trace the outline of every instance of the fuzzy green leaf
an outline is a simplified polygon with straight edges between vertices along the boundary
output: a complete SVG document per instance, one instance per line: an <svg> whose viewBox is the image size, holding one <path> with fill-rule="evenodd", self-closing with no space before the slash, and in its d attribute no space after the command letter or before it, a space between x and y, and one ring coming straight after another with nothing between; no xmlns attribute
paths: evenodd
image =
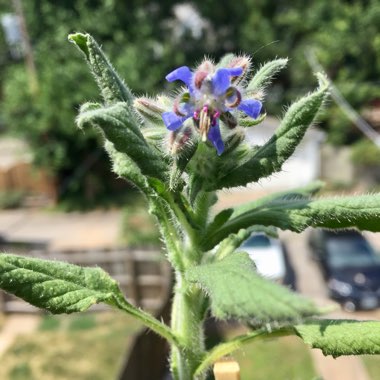
<svg viewBox="0 0 380 380"><path fill-rule="evenodd" d="M271 201L267 204L262 204L247 211L242 213L238 211L218 230L208 235L206 234L205 241L206 247L212 247L219 243L226 236L231 233L235 233L242 228L247 228L254 225L274 226L284 230L290 230L296 232L301 232L308 227L318 227L335 229L342 228L355 228L375 232L380 232L380 194L344 197L339 198L310 200L306 199L286 199L275 201Z"/></svg>
<svg viewBox="0 0 380 380"><path fill-rule="evenodd" d="M124 102L120 102L108 107L81 112L77 118L77 123L80 128L89 126L98 128L103 131L106 139L113 143L116 150L129 156L136 164L144 175L165 179L166 177L165 173L167 170L164 159L153 147L147 144L138 127L128 106Z"/></svg>
<svg viewBox="0 0 380 380"><path fill-rule="evenodd" d="M211 249L215 245L219 243L219 239L216 243L211 237L216 234L227 244L225 241L231 238L231 241L236 250L243 241L248 238L250 233L257 231L260 231L272 235L277 231L270 225L252 225L244 227L244 232L237 229L232 232L224 231L228 234L222 237L218 230L228 221L248 212L254 212L262 208L267 208L273 205L275 206L284 201L306 200L310 200L312 195L318 192L323 187L324 183L321 181L315 181L309 185L291 190L270 194L261 198L234 208L229 210L228 217L224 219L222 223L215 225L214 221L209 224L206 231L204 241L204 249L207 250ZM228 250L231 252L232 245L228 244L231 248ZM242 240L245 235L247 237ZM228 238L224 237L228 235Z"/></svg>
<svg viewBox="0 0 380 380"><path fill-rule="evenodd" d="M54 314L78 312L87 310L91 305L102 302L112 305L120 297L124 298L115 281L105 272L99 268L85 268L61 262L22 257L8 254L0 254L0 288L21 298L37 307L45 309Z"/></svg>
<svg viewBox="0 0 380 380"><path fill-rule="evenodd" d="M380 354L380 322L376 321L335 320L314 320L305 324L293 326L297 335L302 338L305 342L313 348L317 348L321 349L324 355L330 355L337 357L344 355Z"/></svg>
<svg viewBox="0 0 380 380"><path fill-rule="evenodd" d="M102 302L129 313L157 333L168 340L171 344L179 345L177 338L167 326L157 320L149 314L131 305L125 298L115 281L106 272L99 268L82 267L62 262L30 258L7 254L0 254L0 288L23 299L36 307L45 309L54 314L80 312L87 310L92 305Z"/></svg>
<svg viewBox="0 0 380 380"><path fill-rule="evenodd" d="M125 179L131 182L146 194L149 191L147 179L141 172L139 168L129 156L124 153L118 152L110 141L106 140L105 143L105 149L109 155L112 162L112 168L115 174L116 174L120 177Z"/></svg>
<svg viewBox="0 0 380 380"><path fill-rule="evenodd" d="M232 208L228 208L223 210L216 215L215 216L212 222L207 226L209 233L211 233L217 230L230 218L233 213L234 210Z"/></svg>
<svg viewBox="0 0 380 380"><path fill-rule="evenodd" d="M258 325L273 321L280 322L295 320L318 314L317 308L309 301L285 288L258 275L252 262L247 253L241 252L230 255L219 261L194 267L188 270L187 279L198 284L210 298L213 315L221 319L235 318Z"/></svg>
<svg viewBox="0 0 380 380"><path fill-rule="evenodd" d="M225 239L223 239L216 250L215 255L219 260L229 255L234 253L244 242L244 241L248 239L252 233L263 233L274 238L278 238L278 234L276 228L269 226L263 226L258 225L245 229L240 229L237 233L228 235Z"/></svg>
<svg viewBox="0 0 380 380"><path fill-rule="evenodd" d="M81 51L85 54L86 59L89 60L90 56L89 57L89 52L87 44L87 39L88 39L87 35L80 33L73 33L68 36L68 40L76 45L79 49Z"/></svg>
<svg viewBox="0 0 380 380"><path fill-rule="evenodd" d="M239 126L246 127L252 127L262 123L265 119L267 115L268 114L264 113L260 115L259 115L257 119L255 119L247 117L240 117L238 123Z"/></svg>
<svg viewBox="0 0 380 380"><path fill-rule="evenodd" d="M275 75L280 71L287 65L288 59L278 59L265 63L257 72L253 77L249 83L246 90L247 93L256 92L265 89L270 83Z"/></svg>
<svg viewBox="0 0 380 380"><path fill-rule="evenodd" d="M123 100L131 106L134 98L130 90L119 76L93 37L88 34L75 33L68 36L69 41L74 43L85 55L86 59L98 85L104 100L108 104L112 104Z"/></svg>
<svg viewBox="0 0 380 380"><path fill-rule="evenodd" d="M148 190L148 185L146 177L141 173L141 171L134 161L127 155L116 150L112 142L106 140L104 145L105 149L109 155L113 165L112 166L114 173L123 178L130 181L146 194ZM81 106L80 113L84 114L91 111L101 110L102 106L97 103L91 103L87 102ZM138 128L134 125L132 125L133 131L139 136L141 136Z"/></svg>
<svg viewBox="0 0 380 380"><path fill-rule="evenodd" d="M231 218L234 218L248 211L262 207L270 207L271 205L275 206L282 203L284 201L309 200L323 188L325 182L319 181L315 181L302 187L284 191L280 192L276 192L244 204L240 206L235 207L233 213L231 214Z"/></svg>
<svg viewBox="0 0 380 380"><path fill-rule="evenodd" d="M240 160L234 160L235 166L226 167L220 171L218 179L210 182L206 188L209 191L238 186L244 186L248 183L257 181L262 178L267 177L276 172L280 171L285 161L292 155L304 136L307 129L313 121L318 113L327 95L328 89L328 82L322 74L319 74L320 87L314 92L302 98L291 106L286 113L279 128L267 143L257 149L252 150L248 156L246 155Z"/></svg>

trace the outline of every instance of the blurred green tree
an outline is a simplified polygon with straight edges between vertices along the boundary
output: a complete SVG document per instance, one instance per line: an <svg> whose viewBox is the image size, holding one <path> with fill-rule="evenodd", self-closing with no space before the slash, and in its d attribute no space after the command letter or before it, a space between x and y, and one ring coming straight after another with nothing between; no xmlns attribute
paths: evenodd
<svg viewBox="0 0 380 380"><path fill-rule="evenodd" d="M196 7L178 0L132 0L127 2L119 0L29 0L23 2L26 19L35 55L40 89L36 97L27 92L28 82L22 62L11 62L0 57L0 79L2 83L0 121L11 131L17 132L26 137L35 149L37 164L49 169L57 176L63 198L80 197L91 192L94 200L110 192L107 167L109 162L100 149L96 155L99 137L89 130L79 136L74 129L74 120L77 108L83 99L96 100L98 96L78 53L76 60L67 41L67 34L74 31L90 32L99 41L119 72L126 78L133 91L139 94L158 92L158 87L167 86L163 77L175 67L199 62L207 53L219 58L227 52L246 52L254 55L254 67L276 56L291 58L292 65L276 81L266 102L267 112L280 114L283 102L290 102L313 85L314 79L305 57L305 50L313 48L318 58L347 100L359 111L380 99L380 3L376 0L363 0L351 2L342 0L321 0L314 2L275 0L254 0L229 1L222 4L214 0L205 0L196 3ZM360 139L361 135L336 106L331 105L322 126L328 130L330 141L336 144L348 144ZM12 11L10 3L0 5L0 13ZM96 160L95 166L89 175L85 168Z"/></svg>
<svg viewBox="0 0 380 380"><path fill-rule="evenodd" d="M35 163L53 173L57 180L61 199L74 199L82 202L87 197L90 202L96 202L105 195L110 195L110 179L108 159L100 147L99 136L90 130L78 135L75 129L74 120L79 106L83 99L94 100L98 98L96 89L79 55L73 59L73 51L67 40L68 33L79 30L85 30L95 35L102 42L107 53L112 57L120 72L124 74L134 91L139 93L153 90L163 78L163 73L169 70L177 55L183 62L181 51L175 54L167 49L160 38L162 25L153 21L162 18L162 9L157 5L142 1L127 2L122 1L52 0L47 1L32 0L22 2L33 48L37 68L39 88L38 94L31 94L28 90L28 78L22 61L2 60L0 79L2 86L0 113L4 124L9 132L19 134L30 143L35 152ZM0 13L13 11L11 3L0 7ZM91 165L95 165L95 169L87 170ZM116 189L123 185L121 181ZM170 55L171 59L164 59Z"/></svg>
<svg viewBox="0 0 380 380"><path fill-rule="evenodd" d="M267 105L270 111L277 110L284 100L291 101L306 89L311 88L313 80L312 72L305 57L306 50L312 48L328 74L352 106L360 112L364 107L369 106L380 99L380 3L376 0L345 1L341 0L322 0L306 3L300 0L289 1L283 0L245 0L238 2L231 2L217 10L213 0L204 0L199 4L218 27L217 32L229 35L225 40L229 49L254 53L255 62L262 62L277 56L290 58L291 64L288 71L282 74L275 86ZM326 115L324 125L329 133L329 140L336 144L349 144L361 137L361 133L353 126L336 106L331 105ZM284 99L285 91L289 99Z"/></svg>

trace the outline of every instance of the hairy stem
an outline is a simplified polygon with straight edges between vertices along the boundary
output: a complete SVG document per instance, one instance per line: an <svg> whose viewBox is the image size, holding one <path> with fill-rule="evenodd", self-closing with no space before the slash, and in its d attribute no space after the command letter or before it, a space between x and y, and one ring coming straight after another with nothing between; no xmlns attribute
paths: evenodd
<svg viewBox="0 0 380 380"><path fill-rule="evenodd" d="M180 343L178 338L172 330L165 324L161 322L148 313L140 309L138 309L127 302L126 302L124 298L119 298L116 302L119 309L123 310L129 314L133 315L136 319L140 320L143 324L147 326L153 331L167 340L171 345L175 347L179 347Z"/></svg>
<svg viewBox="0 0 380 380"><path fill-rule="evenodd" d="M265 329L263 329L251 332L245 335L242 335L235 338L228 342L220 344L206 354L202 362L197 369L194 376L198 376L205 372L213 363L224 356L228 355L237 350L241 348L243 344L247 344L254 340L262 338L271 338L276 337L293 335L295 334L294 329L290 328L281 328L272 332L269 332Z"/></svg>
<svg viewBox="0 0 380 380"><path fill-rule="evenodd" d="M171 368L174 380L204 380L203 374L196 377L194 375L197 368L201 362L205 352L204 343L203 318L203 297L199 290L192 285L186 282L180 274L177 274L177 279L172 311L172 329L180 341L181 346L171 346Z"/></svg>

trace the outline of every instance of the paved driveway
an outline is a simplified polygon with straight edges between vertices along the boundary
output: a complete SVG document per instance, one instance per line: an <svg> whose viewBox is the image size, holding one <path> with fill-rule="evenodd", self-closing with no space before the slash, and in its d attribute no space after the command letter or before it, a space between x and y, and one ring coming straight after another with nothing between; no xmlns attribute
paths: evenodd
<svg viewBox="0 0 380 380"><path fill-rule="evenodd" d="M121 219L121 212L116 210L108 211L95 211L87 213L74 212L70 213L60 213L31 209L0 211L0 236L9 240L43 241L49 243L49 248L54 249L106 248L118 246Z"/></svg>
<svg viewBox="0 0 380 380"><path fill-rule="evenodd" d="M301 234L297 234L289 232L282 232L280 236L287 246L290 258L296 273L298 291L307 296L313 299L321 306L325 306L332 303L328 298L328 293L321 274L315 262L311 260L309 249L307 242L307 232ZM317 370L324 380L369 380L369 377L360 357L356 356L346 356L335 359L331 357L324 357L320 350L314 349L311 353ZM352 319L380 319L380 311L371 311L356 313L349 313L342 311L338 306L337 310L327 315L326 318Z"/></svg>

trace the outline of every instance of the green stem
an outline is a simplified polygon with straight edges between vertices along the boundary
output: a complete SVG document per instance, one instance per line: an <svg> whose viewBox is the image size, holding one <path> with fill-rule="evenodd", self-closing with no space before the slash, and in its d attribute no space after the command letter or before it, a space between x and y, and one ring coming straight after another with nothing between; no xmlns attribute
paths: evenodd
<svg viewBox="0 0 380 380"><path fill-rule="evenodd" d="M163 201L159 199L155 198L149 198L150 204L150 210L152 214L156 216L160 230L162 236L165 241L165 243L167 250L168 259L175 270L180 271L184 271L184 266L181 248L180 249L181 238L171 219L172 215L163 203Z"/></svg>
<svg viewBox="0 0 380 380"><path fill-rule="evenodd" d="M177 282L175 288L175 292L172 311L172 330L180 340L181 346L171 346L171 368L174 380L200 380L204 379L203 375L194 378L195 371L205 354L204 342L203 319L203 297L200 291L192 285L187 283L180 274L177 274Z"/></svg>
<svg viewBox="0 0 380 380"><path fill-rule="evenodd" d="M193 227L190 223L188 219L189 215L185 213L177 203L172 195L171 195L167 197L168 202L173 212L176 216L178 220L185 232L192 242L196 239L196 233Z"/></svg>
<svg viewBox="0 0 380 380"><path fill-rule="evenodd" d="M215 192L200 192L198 195L194 205L194 208L196 216L196 221L200 226L201 228L205 229L208 221L209 213L211 206L217 202L217 196Z"/></svg>
<svg viewBox="0 0 380 380"><path fill-rule="evenodd" d="M116 304L118 308L132 315L139 320L153 331L167 340L172 346L176 347L180 347L180 343L178 338L174 332L166 325L158 320L148 313L140 309L138 309L129 303L124 299L124 298L120 297L116 299Z"/></svg>
<svg viewBox="0 0 380 380"><path fill-rule="evenodd" d="M243 344L249 343L254 340L261 338L270 338L283 336L294 335L295 333L294 329L290 328L281 328L271 332L269 332L265 329L254 331L248 334L239 336L235 338L228 342L220 344L206 354L201 363L196 370L194 374L195 377L201 375L216 361L224 356L228 355L233 352L241 348Z"/></svg>

